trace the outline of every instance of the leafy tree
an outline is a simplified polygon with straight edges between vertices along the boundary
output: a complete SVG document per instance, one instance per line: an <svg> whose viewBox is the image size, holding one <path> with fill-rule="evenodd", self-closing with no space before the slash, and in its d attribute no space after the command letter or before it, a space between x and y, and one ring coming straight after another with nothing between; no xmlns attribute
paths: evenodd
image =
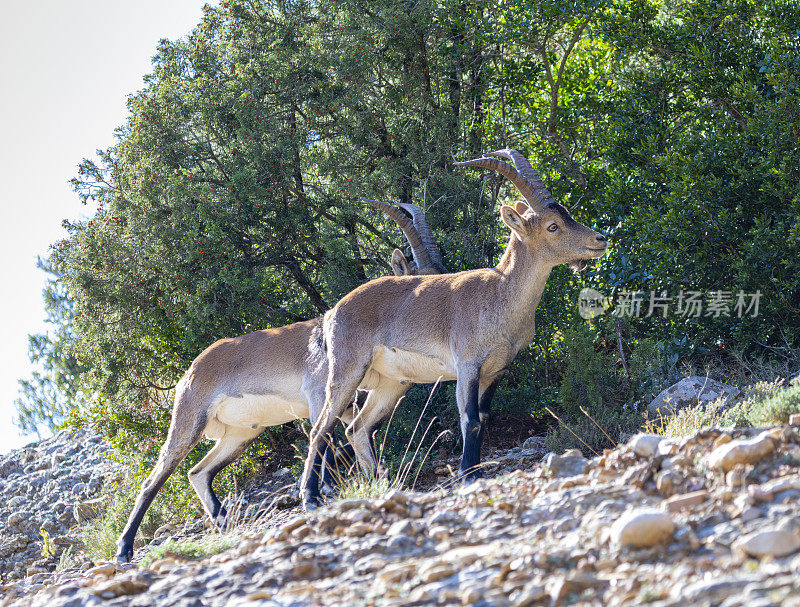
<svg viewBox="0 0 800 607"><path fill-rule="evenodd" d="M194 357L213 340L317 315L360 282L385 273L394 231L356 202L362 194L426 205L433 229L449 226L440 236L446 265L454 269L484 265L499 252L494 229L481 231L495 211L450 167L455 154L463 154L463 121L475 118L463 109L474 106L483 86L471 81L473 57L453 54L454 28L440 28L435 4L415 6L388 1L367 4L361 1L313 4L223 2L219 8L206 7L202 23L184 40L161 43L145 88L130 98L128 122L118 130L118 144L101 154L101 163L83 162L73 186L84 199L97 201L98 211L91 220L69 224L70 236L55 245L51 259L74 297L78 355L90 369L83 377L84 389L97 397L74 418L76 423L92 422L121 445L153 454L168 423L168 392ZM467 90L455 95L441 75L461 73Z"/></svg>
<svg viewBox="0 0 800 607"><path fill-rule="evenodd" d="M799 187L797 132L800 49L795 29L800 10L795 2L703 1L670 5L608 28L608 36L615 41L620 76L625 78L602 140L607 165L605 184L600 195L606 213L620 222L614 238L618 253L604 262L604 282L610 288L680 291L725 292L729 308L728 316L705 309L701 317L671 316L672 322L648 321L643 328L663 339L675 339L682 354L700 349L759 349L790 345L796 347L800 324ZM748 313L739 318L735 308L738 292L762 294L758 316Z"/></svg>
<svg viewBox="0 0 800 607"><path fill-rule="evenodd" d="M129 117L97 164L84 160L73 183L79 195L97 202L98 211L90 220L69 224L70 236L55 245L50 259L71 310L58 317L70 347L47 345L54 352L69 352L81 370L65 376L74 395L90 395L83 407L57 403L51 411L72 407L74 423L92 423L123 446L153 455L167 426L170 389L193 358L214 340L318 315L358 283L388 272L386 260L397 235L385 219L359 205L359 195L424 205L449 270L494 264L508 235L497 219L495 205L515 195L495 177L453 170L451 161L507 146L521 148L577 219L613 236L611 254L580 278L557 267L538 310L536 341L515 363L497 397L498 407L528 410L589 394L594 408L619 408L642 384L623 358L656 351L671 362L705 353L797 347L800 310L798 159L798 5L784 0L705 0L669 3L658 0L507 0L490 5L473 1L329 0L306 2L224 0L218 8L206 7L202 22L183 40L161 42L143 89L129 97ZM731 309L738 292L762 293L759 316L705 315L695 318L675 314L635 319L621 328L612 316L588 324L576 315L577 288L588 283L615 297L625 290L729 292ZM570 353L592 342L594 354L586 352L588 373L569 364ZM26 402L45 402L50 396L43 392Z"/></svg>

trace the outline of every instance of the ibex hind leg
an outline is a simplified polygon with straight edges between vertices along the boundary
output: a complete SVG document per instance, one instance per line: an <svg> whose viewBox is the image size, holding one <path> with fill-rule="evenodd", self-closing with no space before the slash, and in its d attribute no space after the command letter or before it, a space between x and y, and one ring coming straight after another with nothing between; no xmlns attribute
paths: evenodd
<svg viewBox="0 0 800 607"><path fill-rule="evenodd" d="M262 432L264 428L242 428L227 426L224 434L200 462L189 471L189 479L199 498L204 509L211 519L219 528L224 529L227 525L227 512L214 492L212 484L215 476L232 462L242 455L244 451Z"/></svg>
<svg viewBox="0 0 800 607"><path fill-rule="evenodd" d="M368 367L369 361L365 361L358 368L358 373L340 374L335 370L331 372L328 387L329 392L326 396L326 405L319 418L312 429L309 444L309 452L305 463L301 491L303 498L304 509L309 510L316 508L320 503L320 477L322 457L324 450L337 422L349 406Z"/></svg>
<svg viewBox="0 0 800 607"><path fill-rule="evenodd" d="M117 543L118 550L116 560L124 562L130 561L133 555L133 541L146 512L159 490L199 441L205 425L205 420L188 412L183 412L179 404L174 411L167 439L161 449L157 463L142 485L126 525Z"/></svg>
<svg viewBox="0 0 800 607"><path fill-rule="evenodd" d="M369 476L375 475L379 465L373 442L373 434L380 425L382 421L390 417L399 400L408 391L409 386L393 380L384 379L378 387L370 392L363 407L346 431L349 442L353 447L361 469Z"/></svg>

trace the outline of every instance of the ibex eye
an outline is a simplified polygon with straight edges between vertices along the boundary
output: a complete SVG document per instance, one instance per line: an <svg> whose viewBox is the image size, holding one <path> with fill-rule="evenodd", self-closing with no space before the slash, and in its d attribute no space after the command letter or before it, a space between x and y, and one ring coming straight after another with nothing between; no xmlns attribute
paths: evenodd
<svg viewBox="0 0 800 607"><path fill-rule="evenodd" d="M554 223L553 223L548 226L547 230L551 232L554 232L558 229L558 225Z"/></svg>

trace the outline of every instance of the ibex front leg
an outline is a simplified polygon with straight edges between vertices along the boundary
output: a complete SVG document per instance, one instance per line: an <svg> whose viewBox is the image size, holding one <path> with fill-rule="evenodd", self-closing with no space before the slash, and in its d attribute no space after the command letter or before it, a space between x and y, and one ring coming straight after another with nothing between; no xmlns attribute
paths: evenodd
<svg viewBox="0 0 800 607"><path fill-rule="evenodd" d="M480 365L473 363L467 363L459 366L457 370L457 381L456 394L460 417L463 445L462 457L459 468L458 478L465 481L480 477L482 473L477 467L480 461L480 449L483 432L479 409Z"/></svg>

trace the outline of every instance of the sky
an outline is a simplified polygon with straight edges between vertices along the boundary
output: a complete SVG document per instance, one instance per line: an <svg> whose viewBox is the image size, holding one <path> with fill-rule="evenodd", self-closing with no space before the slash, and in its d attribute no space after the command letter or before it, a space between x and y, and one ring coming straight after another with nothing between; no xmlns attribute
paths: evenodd
<svg viewBox="0 0 800 607"><path fill-rule="evenodd" d="M83 206L69 184L81 159L114 144L114 130L126 121L126 97L143 87L143 76L151 71L151 59L161 38L176 39L187 35L202 17L203 0L139 0L135 3L113 0L47 0L36 2L4 2L0 30L0 199L0 254L2 273L0 280L0 322L5 336L0 347L0 453L23 445L36 437L21 437L12 422L19 378L27 377L31 370L27 353L28 335L46 330L41 293L47 276L35 267L37 255L46 255L51 244L67 234L61 226L63 219L84 219L90 210Z"/></svg>

